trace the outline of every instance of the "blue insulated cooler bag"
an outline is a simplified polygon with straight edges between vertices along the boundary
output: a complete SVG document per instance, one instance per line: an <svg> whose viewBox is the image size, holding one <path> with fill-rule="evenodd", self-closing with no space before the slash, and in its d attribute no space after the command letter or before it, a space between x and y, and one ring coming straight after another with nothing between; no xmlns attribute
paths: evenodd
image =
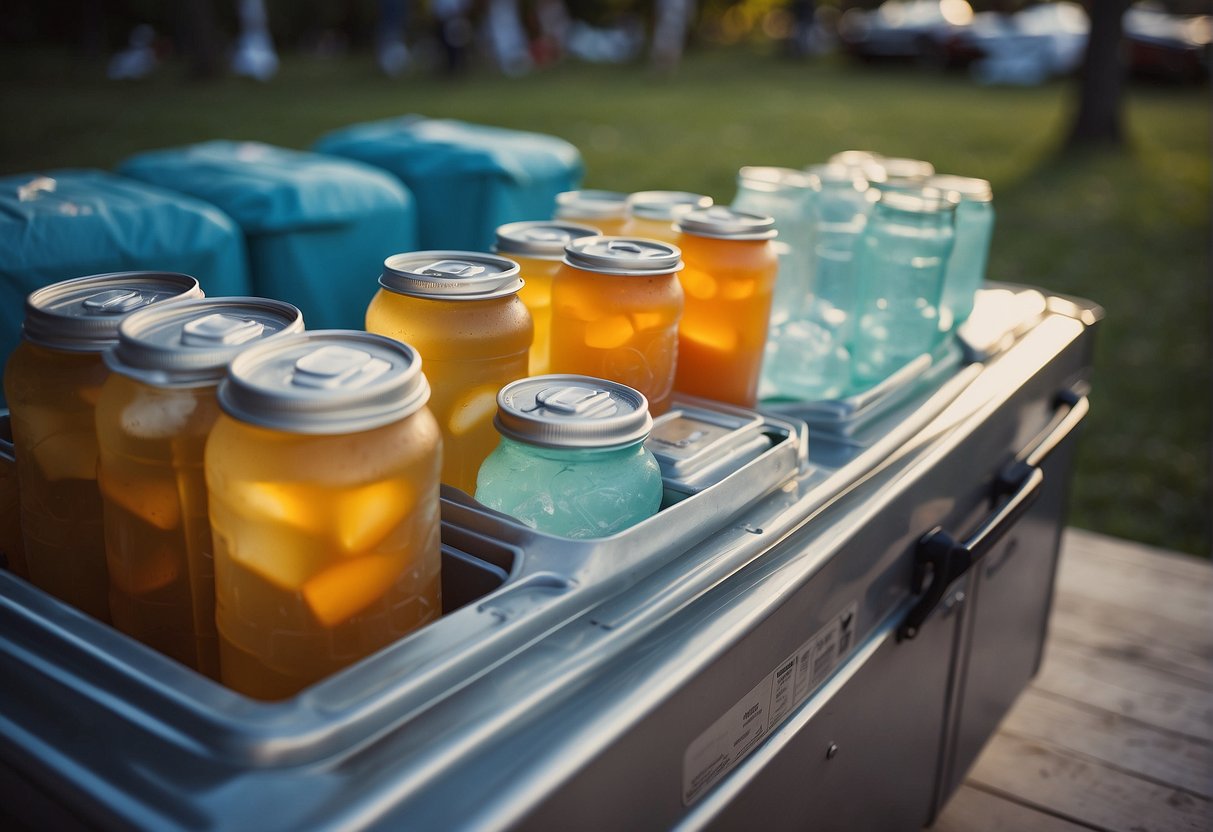
<svg viewBox="0 0 1213 832"><path fill-rule="evenodd" d="M5 362L19 340L26 296L37 288L67 279L94 274L136 270L177 271L197 277L206 295L247 295L250 287L244 249L239 231L227 215L210 204L100 170L57 170L0 177L0 360Z"/></svg>
<svg viewBox="0 0 1213 832"><path fill-rule="evenodd" d="M214 141L190 146L142 153L123 161L119 169L123 174L208 201L230 215L245 233L254 294L284 300L299 306L308 329L363 328L366 307L378 287L377 280L386 256L417 247L414 201L398 180L371 166L319 154L290 150L254 142Z"/></svg>
<svg viewBox="0 0 1213 832"><path fill-rule="evenodd" d="M578 187L584 167L578 150L568 142L551 136L443 119L427 119L415 115L355 125L327 134L313 149L370 163L393 173L405 183L416 197L419 209L419 248L490 251L498 225L523 220L551 219L557 193Z"/></svg>

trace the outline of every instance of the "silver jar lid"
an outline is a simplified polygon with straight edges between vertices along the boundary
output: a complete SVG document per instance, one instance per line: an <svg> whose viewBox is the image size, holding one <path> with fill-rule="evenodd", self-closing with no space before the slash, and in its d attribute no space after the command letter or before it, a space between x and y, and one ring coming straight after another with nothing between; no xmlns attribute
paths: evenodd
<svg viewBox="0 0 1213 832"><path fill-rule="evenodd" d="M688 192L652 190L632 193L627 198L627 210L630 215L641 219L672 222L680 216L692 210L707 208L713 206L713 200L710 196Z"/></svg>
<svg viewBox="0 0 1213 832"><path fill-rule="evenodd" d="M516 293L523 286L517 262L496 255L463 251L441 250L427 250L393 255L387 258L379 282L382 287L395 293L418 297L449 300L483 300L501 297Z"/></svg>
<svg viewBox="0 0 1213 832"><path fill-rule="evenodd" d="M681 250L675 245L655 240L642 238L607 236L600 236L579 239L566 246L563 262L573 267L601 274L628 276L648 276L673 273L682 270Z"/></svg>
<svg viewBox="0 0 1213 832"><path fill-rule="evenodd" d="M991 202L993 198L992 189L989 181L983 179L946 174L936 174L926 180L926 185L940 190L956 193L962 202Z"/></svg>
<svg viewBox="0 0 1213 832"><path fill-rule="evenodd" d="M167 272L137 271L94 275L63 281L34 291L26 298L23 334L26 339L41 346L72 352L100 352L114 345L118 337L119 325L128 314L153 304L172 299L202 298L203 293L197 280L189 275Z"/></svg>
<svg viewBox="0 0 1213 832"><path fill-rule="evenodd" d="M736 211L725 206L714 206L707 209L690 212L679 218L677 226L681 232L697 236L721 239L738 240L768 240L777 236L773 217Z"/></svg>
<svg viewBox="0 0 1213 832"><path fill-rule="evenodd" d="M628 194L619 192L600 190L578 190L559 193L556 198L556 218L563 218L567 217L597 219L623 219L626 215Z"/></svg>
<svg viewBox="0 0 1213 832"><path fill-rule="evenodd" d="M873 167L883 171L884 179L880 184L892 186L902 186L914 183L924 183L926 179L935 173L934 166L928 161L905 158L879 157Z"/></svg>
<svg viewBox="0 0 1213 832"><path fill-rule="evenodd" d="M228 365L235 356L256 342L276 335L303 332L304 324L301 311L287 302L253 297L224 297L208 299L195 299L157 305L132 313L123 320L118 330L118 343L104 355L111 370L152 385L169 386L216 383L222 379Z"/></svg>
<svg viewBox="0 0 1213 832"><path fill-rule="evenodd" d="M579 375L545 375L522 379L504 386L497 395L498 411L494 418L495 427L503 436L526 444L555 449L606 449L623 447L643 441L650 433L653 422L646 397L637 390L616 382Z"/></svg>
<svg viewBox="0 0 1213 832"><path fill-rule="evenodd" d="M569 222L551 221L521 221L497 227L495 252L507 255L516 255L542 259L561 260L567 244L581 238L602 235L600 230L587 225Z"/></svg>
<svg viewBox="0 0 1213 832"><path fill-rule="evenodd" d="M303 434L344 434L373 429L407 417L427 404L431 390L421 368L421 358L413 347L390 338L353 330L320 330L270 339L249 347L231 362L226 379L219 385L218 398L221 408L233 418L263 427Z"/></svg>
<svg viewBox="0 0 1213 832"><path fill-rule="evenodd" d="M813 183L813 178L809 173L791 168L768 166L745 166L740 169L738 176L739 183L751 189L769 192L809 189Z"/></svg>
<svg viewBox="0 0 1213 832"><path fill-rule="evenodd" d="M953 192L945 191L930 187L922 187L910 190L880 190L876 205L893 210L910 213L933 213L954 211L960 200L959 196Z"/></svg>

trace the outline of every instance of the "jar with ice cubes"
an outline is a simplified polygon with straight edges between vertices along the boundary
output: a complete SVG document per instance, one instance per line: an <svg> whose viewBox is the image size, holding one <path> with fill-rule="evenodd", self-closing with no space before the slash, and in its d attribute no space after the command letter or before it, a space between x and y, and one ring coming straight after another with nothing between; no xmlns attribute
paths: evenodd
<svg viewBox="0 0 1213 832"><path fill-rule="evenodd" d="M219 414L216 391L230 361L244 349L267 338L303 331L302 312L286 302L256 298L215 298L156 305L129 315L119 328L119 343L104 355L111 372L101 389L96 416L99 459L97 473L102 499L111 619L116 628L207 676L218 679L218 650L214 619L214 569L203 464L206 439Z"/></svg>
<svg viewBox="0 0 1213 832"><path fill-rule="evenodd" d="M442 430L444 443L441 481L469 493L474 490L477 470L499 440L492 424L498 390L507 383L527 376L534 329L531 315L518 294L523 285L518 263L503 256L459 251L424 251L393 255L386 259L378 290L366 313L366 330L412 345L423 358L432 392L429 406Z"/></svg>
<svg viewBox="0 0 1213 832"><path fill-rule="evenodd" d="M231 364L217 395L222 412L207 441L205 467L213 538L221 682L238 691L262 699L281 699L376 651L440 616L439 478L441 441L438 425L426 406L430 391L416 350L392 339L363 332L327 330L269 339L244 351Z"/></svg>
<svg viewBox="0 0 1213 832"><path fill-rule="evenodd" d="M180 273L127 272L82 277L53 284L31 293L26 302L22 340L6 365L4 387L10 410L19 485L26 561L30 582L99 620L109 622L108 582L102 527L102 507L97 481L98 450L95 428L95 408L102 385L109 373L101 355L116 342L119 324L130 312L167 300L202 296L197 279Z"/></svg>
<svg viewBox="0 0 1213 832"><path fill-rule="evenodd" d="M530 378L506 386L499 394L496 425L503 438L481 468L475 497L478 501L540 531L575 539L604 537L633 526L658 512L663 492L659 463L644 444L653 426L644 395L631 388L606 380L574 375L549 375Z"/></svg>

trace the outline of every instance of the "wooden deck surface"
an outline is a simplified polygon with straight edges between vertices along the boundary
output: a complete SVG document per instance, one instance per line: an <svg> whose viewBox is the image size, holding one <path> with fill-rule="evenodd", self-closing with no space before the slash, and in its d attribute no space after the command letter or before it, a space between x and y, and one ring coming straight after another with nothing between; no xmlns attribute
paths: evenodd
<svg viewBox="0 0 1213 832"><path fill-rule="evenodd" d="M1213 563L1070 529L1064 537L1050 630L1042 670L1013 708L933 827L934 832L1075 832L1079 830L1114 830L1118 832L1177 832L1181 830L1213 830Z"/></svg>

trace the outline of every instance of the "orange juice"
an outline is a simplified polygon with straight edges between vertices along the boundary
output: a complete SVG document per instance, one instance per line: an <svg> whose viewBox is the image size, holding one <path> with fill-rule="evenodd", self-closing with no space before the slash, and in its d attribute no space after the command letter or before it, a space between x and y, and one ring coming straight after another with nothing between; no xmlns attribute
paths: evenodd
<svg viewBox="0 0 1213 832"><path fill-rule="evenodd" d="M776 234L772 218L716 207L683 215L678 224L681 232L679 242L686 267L679 276L686 295L686 307L679 326L678 364L674 389L680 392L749 407L755 406L778 265L773 240Z"/></svg>
<svg viewBox="0 0 1213 832"><path fill-rule="evenodd" d="M599 190L580 190L558 193L556 200L557 204L554 218L562 222L575 222L599 228L604 235L619 235L627 218L627 194L619 192Z"/></svg>
<svg viewBox="0 0 1213 832"><path fill-rule="evenodd" d="M526 377L533 332L532 318L517 293L522 286L517 263L495 255L446 251L425 251L391 256L386 260L380 288L367 309L366 329L412 345L423 358L432 392L430 408L442 431L444 446L441 481L472 494L480 465L500 440L492 424L498 390L509 382Z"/></svg>
<svg viewBox="0 0 1213 832"><path fill-rule="evenodd" d="M619 233L624 236L648 238L671 243L677 243L678 232L674 224L681 215L692 210L705 209L712 206L714 200L709 196L687 192L671 191L643 191L633 193L627 197L627 219Z"/></svg>
<svg viewBox="0 0 1213 832"><path fill-rule="evenodd" d="M233 357L253 343L278 334L303 331L302 313L288 303L252 298L193 299L130 314L119 329L119 343L104 356L112 372L102 387L96 417L99 452L98 479L102 497L111 618L116 628L207 676L218 678L218 650L214 619L214 567L203 466L205 441L219 413L215 391Z"/></svg>
<svg viewBox="0 0 1213 832"><path fill-rule="evenodd" d="M94 422L96 404L108 371L101 354L115 343L119 323L130 312L167 299L201 296L197 280L187 275L152 272L131 272L84 277L57 283L34 292L27 298L22 340L7 364L4 383L10 408L21 505L21 521L29 579L35 585L100 620L109 622L108 582L102 526L102 511L97 479L98 452Z"/></svg>
<svg viewBox="0 0 1213 832"><path fill-rule="evenodd" d="M416 351L399 342L366 333L330 330L271 339L248 349L234 360L217 396L222 410L206 446L205 467L215 552L216 622L219 638L221 682L240 692L261 699L281 699L376 651L440 615L439 471L442 446L438 426L425 405L429 392Z"/></svg>
<svg viewBox="0 0 1213 832"><path fill-rule="evenodd" d="M616 237L586 237L567 246L565 259L552 284L551 372L584 375L618 382L641 392L648 400L651 415L667 411L672 393L678 346L678 322L683 310L683 293L676 274L682 266L678 247L653 240Z"/></svg>
<svg viewBox="0 0 1213 832"><path fill-rule="evenodd" d="M530 312L534 327L534 336L529 355L528 374L532 376L548 373L550 365L551 282L561 263L566 244L576 239L602 234L598 229L581 224L551 221L526 221L504 225L498 228L495 252L506 256L518 263L523 285L517 294Z"/></svg>

